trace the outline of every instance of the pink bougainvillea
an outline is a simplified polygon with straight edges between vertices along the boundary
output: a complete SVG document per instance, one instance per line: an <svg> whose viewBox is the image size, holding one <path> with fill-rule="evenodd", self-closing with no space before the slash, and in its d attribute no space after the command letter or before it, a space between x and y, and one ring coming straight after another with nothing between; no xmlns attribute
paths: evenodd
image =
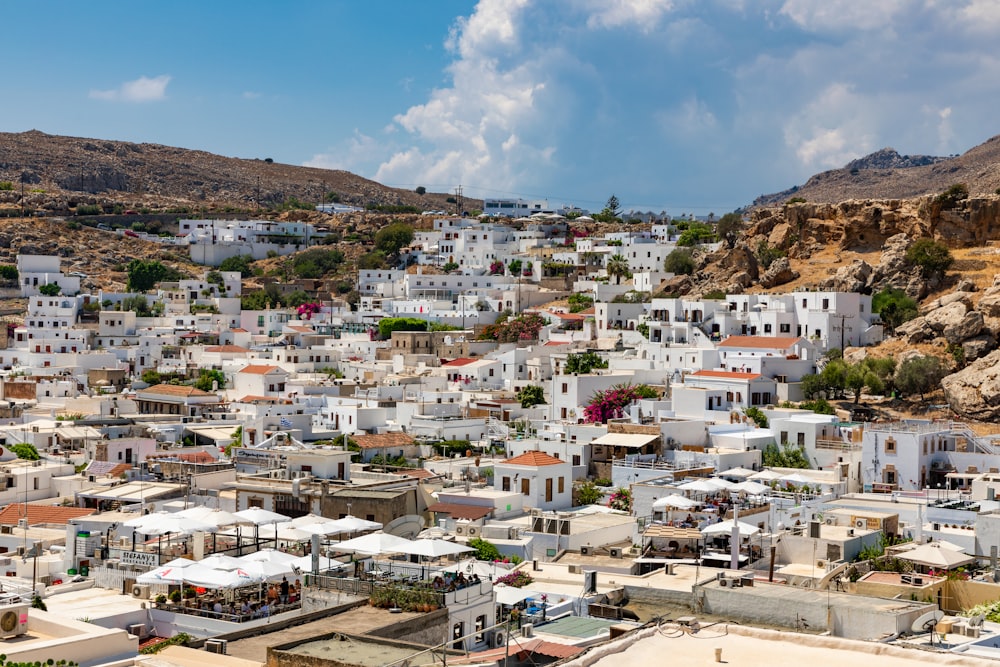
<svg viewBox="0 0 1000 667"><path fill-rule="evenodd" d="M318 303L304 303L297 307L297 313L300 319L311 320L312 316L320 312L322 306Z"/></svg>
<svg viewBox="0 0 1000 667"><path fill-rule="evenodd" d="M646 385L632 385L627 383L613 386L606 390L596 392L592 397L590 404L584 408L584 421L594 423L603 423L610 419L621 418L624 414L624 408L636 400L643 398L653 398L658 395L653 389Z"/></svg>

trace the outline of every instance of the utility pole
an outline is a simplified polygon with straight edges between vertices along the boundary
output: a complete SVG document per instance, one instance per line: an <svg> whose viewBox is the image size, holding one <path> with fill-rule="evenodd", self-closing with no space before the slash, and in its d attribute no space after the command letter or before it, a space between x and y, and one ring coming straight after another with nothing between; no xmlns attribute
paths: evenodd
<svg viewBox="0 0 1000 667"><path fill-rule="evenodd" d="M456 215L462 215L463 207L463 189L461 185L458 185L455 192L456 196L456 208L457 206Z"/></svg>

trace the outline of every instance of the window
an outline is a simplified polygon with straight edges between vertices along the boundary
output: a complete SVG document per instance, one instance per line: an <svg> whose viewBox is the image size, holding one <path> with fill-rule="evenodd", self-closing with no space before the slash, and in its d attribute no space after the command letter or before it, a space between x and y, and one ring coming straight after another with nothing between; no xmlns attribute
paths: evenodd
<svg viewBox="0 0 1000 667"><path fill-rule="evenodd" d="M530 495L530 480L527 478L521 478L521 491L522 495Z"/></svg>
<svg viewBox="0 0 1000 667"><path fill-rule="evenodd" d="M890 454L896 454L896 441L891 437L885 439L884 448L885 453Z"/></svg>
<svg viewBox="0 0 1000 667"><path fill-rule="evenodd" d="M765 323L763 329L764 329L764 333L771 333L772 331L772 325L769 323Z"/></svg>
<svg viewBox="0 0 1000 667"><path fill-rule="evenodd" d="M568 383L563 382L561 386L561 390L563 394L569 393L568 392Z"/></svg>
<svg viewBox="0 0 1000 667"><path fill-rule="evenodd" d="M780 333L790 333L790 324L788 323L782 323L779 325L779 329Z"/></svg>
<svg viewBox="0 0 1000 667"><path fill-rule="evenodd" d="M829 309L829 299L825 297L822 301L822 308L824 311Z"/></svg>
<svg viewBox="0 0 1000 667"><path fill-rule="evenodd" d="M261 498L253 497L248 499L247 504L247 508L263 508L263 499Z"/></svg>
<svg viewBox="0 0 1000 667"><path fill-rule="evenodd" d="M553 498L553 478L546 478L545 485L545 502L552 502Z"/></svg>
<svg viewBox="0 0 1000 667"><path fill-rule="evenodd" d="M485 640L484 630L486 626L486 615L476 616L475 623L475 629L476 633L474 637L474 642L478 644L484 642Z"/></svg>
<svg viewBox="0 0 1000 667"><path fill-rule="evenodd" d="M561 494L565 493L565 478L561 476L561 477L558 478L558 493Z"/></svg>
<svg viewBox="0 0 1000 667"><path fill-rule="evenodd" d="M572 455L572 465L577 466L581 465L581 456L577 454L573 454L575 455Z"/></svg>
<svg viewBox="0 0 1000 667"><path fill-rule="evenodd" d="M502 479L502 490L509 492L511 489L511 480L509 476L503 476Z"/></svg>
<svg viewBox="0 0 1000 667"><path fill-rule="evenodd" d="M782 444L787 444L788 440L788 432L786 431L781 431L780 434L779 438L779 442Z"/></svg>
<svg viewBox="0 0 1000 667"><path fill-rule="evenodd" d="M806 443L805 442L805 433L798 433L797 436L797 445L800 447L804 447Z"/></svg>

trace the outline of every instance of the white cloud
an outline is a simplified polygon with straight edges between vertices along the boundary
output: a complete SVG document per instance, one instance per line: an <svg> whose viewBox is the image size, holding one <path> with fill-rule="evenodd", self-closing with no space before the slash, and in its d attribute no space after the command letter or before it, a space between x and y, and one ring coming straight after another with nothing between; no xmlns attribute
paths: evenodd
<svg viewBox="0 0 1000 667"><path fill-rule="evenodd" d="M107 90L91 90L89 94L90 98L110 101L137 102L135 103L158 101L166 99L166 88L172 77L168 75L162 75L155 77L142 76L135 80L122 83L118 88Z"/></svg>
<svg viewBox="0 0 1000 667"><path fill-rule="evenodd" d="M828 30L873 30L890 26L899 13L915 9L920 3L916 0L878 0L874 2L859 2L855 0L786 0L778 13L788 17L805 30L821 32Z"/></svg>
<svg viewBox="0 0 1000 667"><path fill-rule="evenodd" d="M717 127L718 121L715 115L704 101L693 96L685 100L680 106L655 114L664 133L671 137L683 140L689 140L705 133L714 131Z"/></svg>
<svg viewBox="0 0 1000 667"><path fill-rule="evenodd" d="M872 151L874 118L871 107L875 106L871 100L855 93L852 86L838 82L830 85L814 100L788 121L785 128L785 141L805 167L812 169L839 168L849 161Z"/></svg>
<svg viewBox="0 0 1000 667"><path fill-rule="evenodd" d="M592 29L601 28L609 29L625 27L635 27L646 33L653 30L661 16L673 9L673 0L592 0L588 4L593 13L587 18L587 26Z"/></svg>
<svg viewBox="0 0 1000 667"><path fill-rule="evenodd" d="M312 158L304 162L303 166L326 169L345 170L355 170L359 165L372 162L381 151L377 141L372 137L366 135L355 129L353 135L344 141L337 149L328 152L314 154Z"/></svg>
<svg viewBox="0 0 1000 667"><path fill-rule="evenodd" d="M246 91L242 93L242 99L252 100L257 99L261 97L261 93L253 91Z"/></svg>

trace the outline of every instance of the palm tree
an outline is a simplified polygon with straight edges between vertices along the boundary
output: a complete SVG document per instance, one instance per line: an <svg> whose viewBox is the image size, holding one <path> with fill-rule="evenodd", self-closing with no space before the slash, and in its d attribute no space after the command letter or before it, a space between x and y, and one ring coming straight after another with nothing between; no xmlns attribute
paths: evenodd
<svg viewBox="0 0 1000 667"><path fill-rule="evenodd" d="M607 269L608 275L616 277L616 284L620 284L622 276L627 279L632 277L628 261L626 257L617 253L609 258L607 264Z"/></svg>

